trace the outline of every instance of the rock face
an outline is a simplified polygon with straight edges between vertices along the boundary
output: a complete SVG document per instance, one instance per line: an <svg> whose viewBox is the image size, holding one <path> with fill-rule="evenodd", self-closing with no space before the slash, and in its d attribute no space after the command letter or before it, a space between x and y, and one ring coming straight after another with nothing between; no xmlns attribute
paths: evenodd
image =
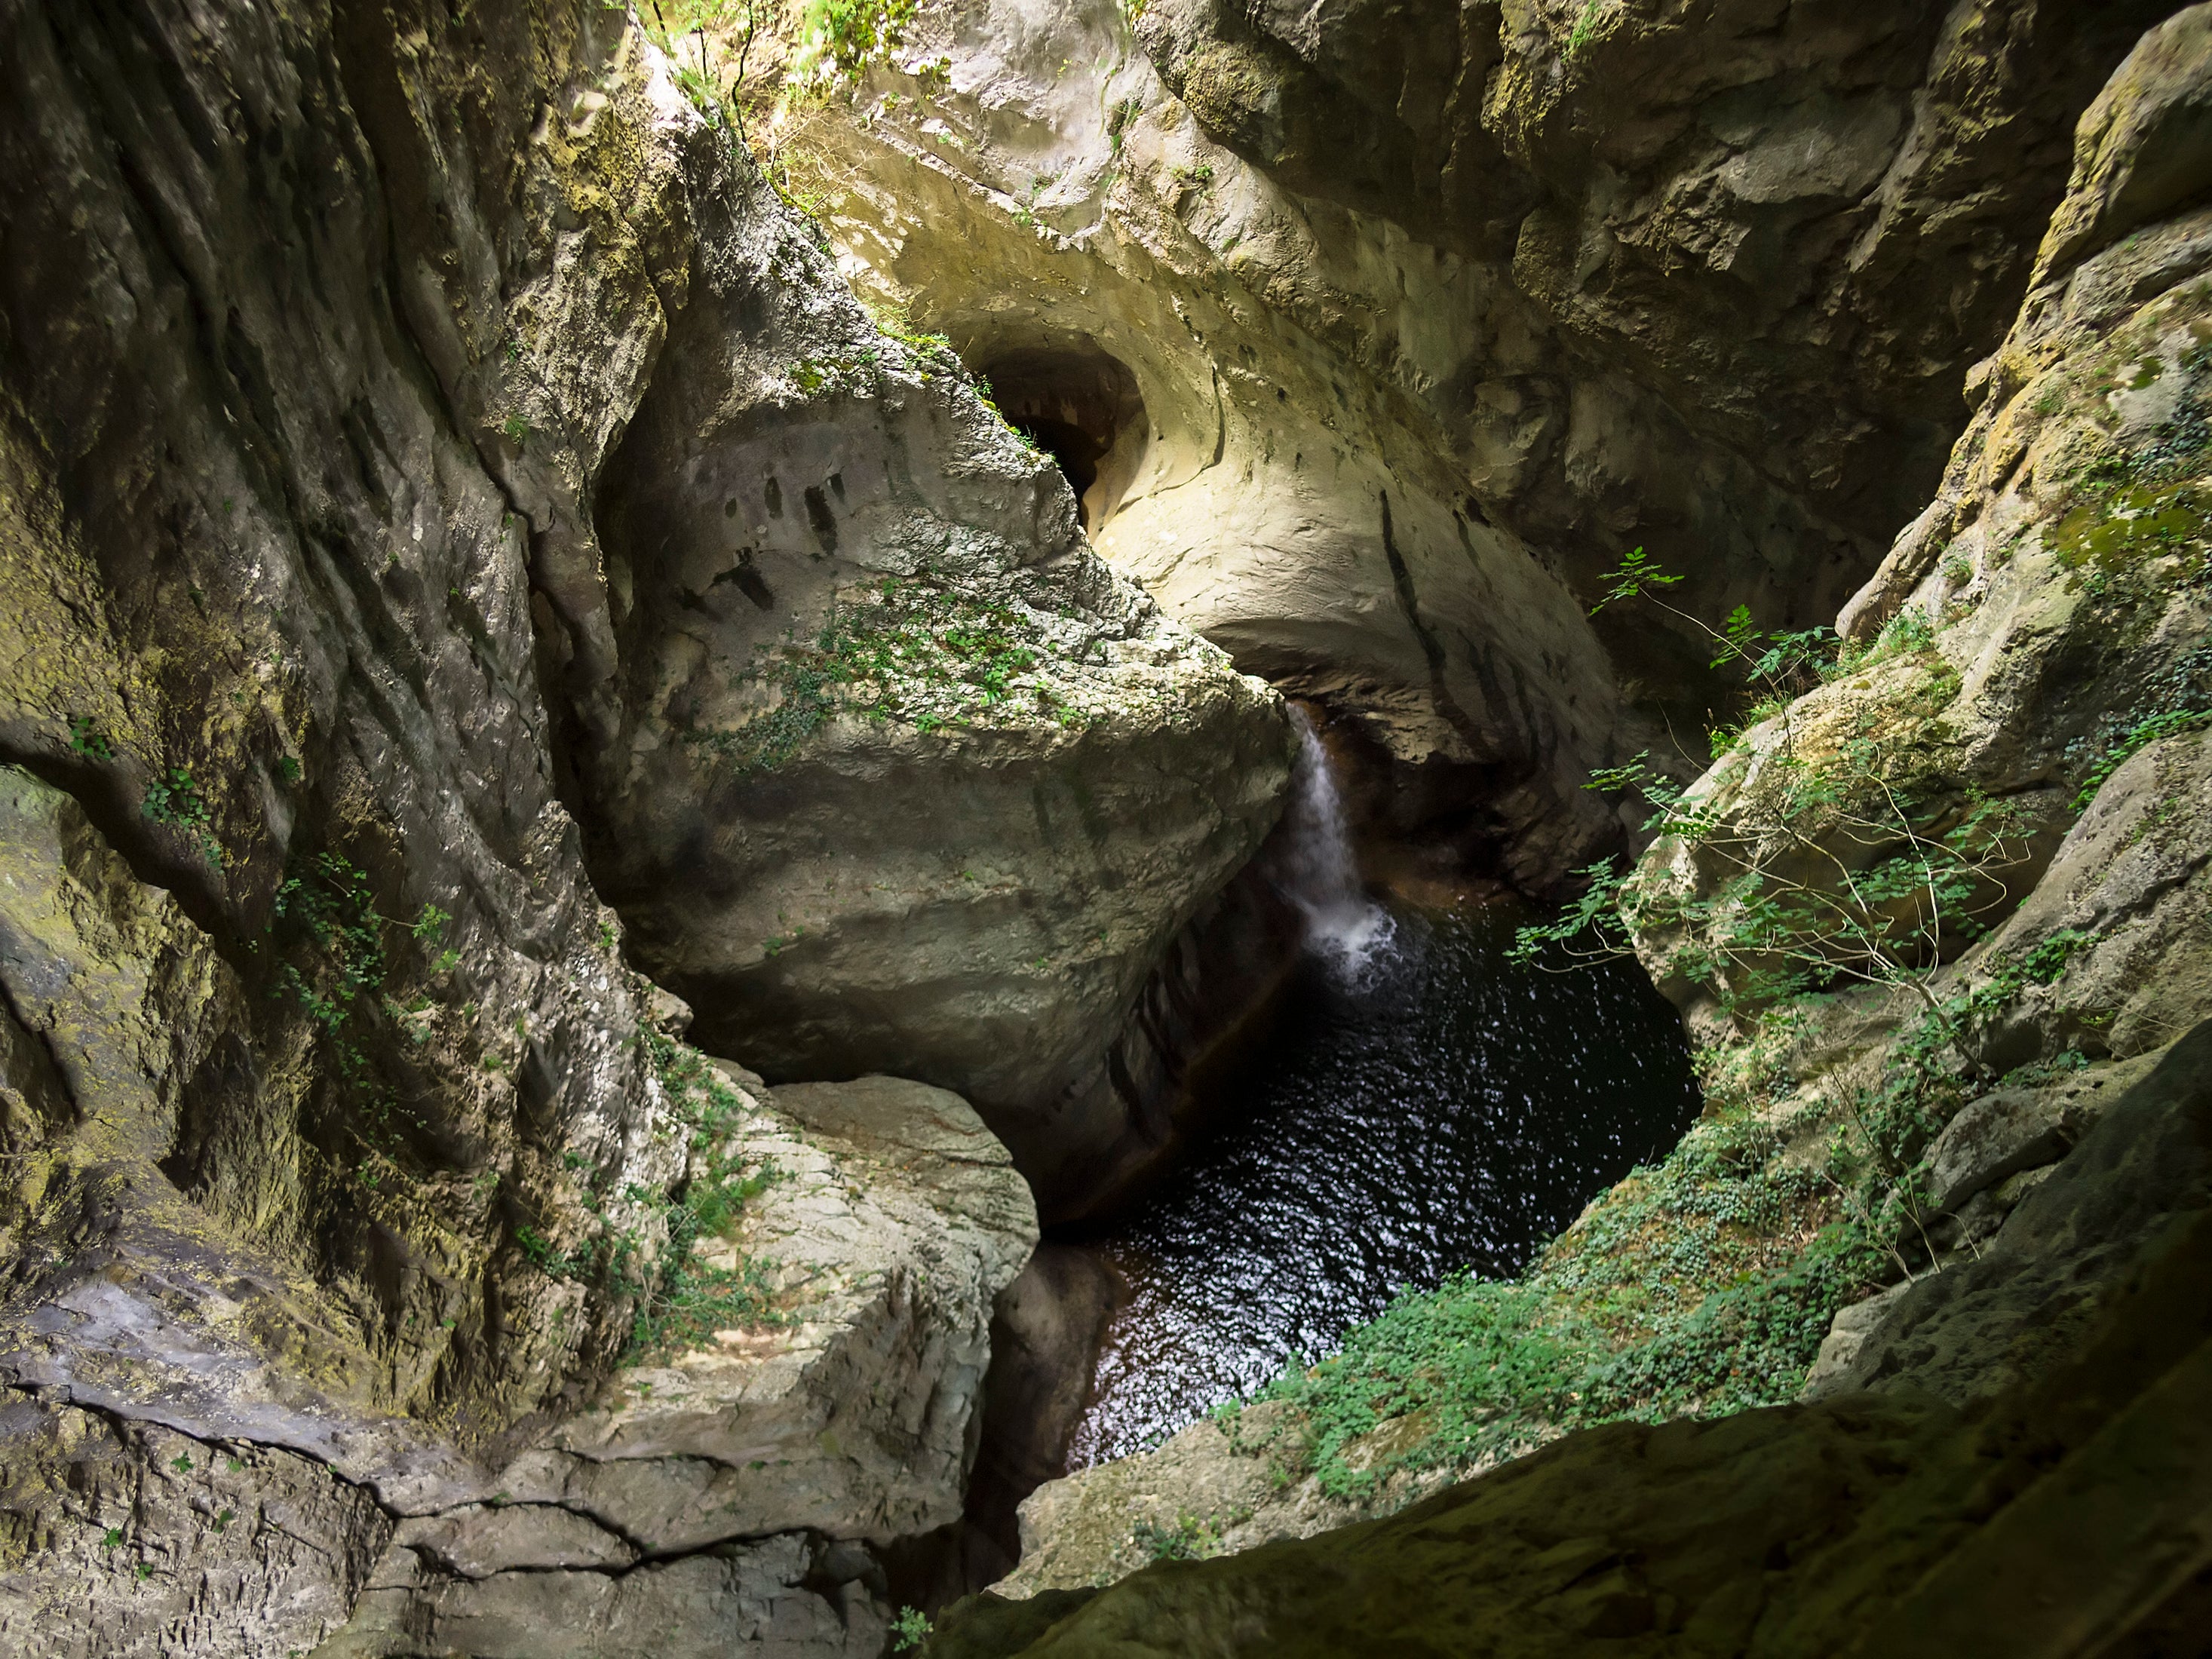
<svg viewBox="0 0 2212 1659"><path fill-rule="evenodd" d="M975 1446L992 1310L1036 1243L1036 1209L1005 1150L957 1096L884 1077L768 1091L757 1078L726 1072L712 1087L726 1095L716 1153L771 1179L723 1236L700 1238L692 1253L710 1269L759 1275L769 1310L621 1369L598 1404L553 1428L497 1474L492 1499L401 1522L351 1624L325 1649L336 1656L413 1654L425 1636L465 1654L726 1652L732 1641L788 1642L794 1652L875 1654L884 1637L884 1571L869 1549L945 1528L959 1517Z"/></svg>
<svg viewBox="0 0 2212 1659"><path fill-rule="evenodd" d="M0 379L0 1422L7 1437L0 1651L291 1654L320 1644L362 1590L483 1653L567 1632L583 1650L667 1651L750 1631L799 1651L873 1651L884 1619L877 1542L958 1511L994 1294L1018 1268L1036 1221L1000 1146L940 1091L874 1083L811 1152L776 1117L817 1208L775 1188L738 1255L840 1276L775 1349L690 1357L723 1391L705 1415L592 1404L678 1264L666 1246L702 1194L702 1122L660 1068L648 967L691 988L715 1044L844 1076L890 1066L974 1087L1041 1175L1080 1188L1150 1138L1110 1071L1162 957L1269 829L1292 750L1284 709L1087 550L1066 489L939 357L881 336L724 129L700 116L627 13L577 2L94 10L14 0L0 7L5 363ZM714 1524L664 1493L669 1539L586 1477L739 1425L784 1450ZM495 1503L512 1468L590 1500Z"/></svg>
<svg viewBox="0 0 2212 1659"><path fill-rule="evenodd" d="M1923 1389L1963 1405L2063 1365L2128 1274L2141 1272L2143 1254L2189 1231L2212 1206L2212 1169L2203 1139L2207 1067L2212 1066L2212 1029L2202 1028L2168 1050L2130 1088L2116 1085L2094 1130L2022 1199L1983 1249L1887 1297L1849 1360L1813 1380L1808 1397L1822 1398L1868 1388Z"/></svg>
<svg viewBox="0 0 2212 1659"><path fill-rule="evenodd" d="M2203 1623L2206 709L2207 14L2172 17L2073 121L2157 6L1335 6L1297 14L1154 0L1136 57L1118 10L995 5L918 23L915 47L945 60L811 127L846 264L994 378L1024 443L929 337L876 327L721 117L696 108L629 13L581 0L96 8L0 0L0 1653L870 1656L885 1643L897 1551L962 1520L997 1308L1050 1213L1095 1205L1170 1142L1183 1068L1231 1028L1281 916L1233 880L1276 819L1295 742L1265 673L1355 720L1422 813L1531 889L1627 832L1585 775L1657 739L1680 643L1586 620L1602 570L1637 542L1698 576L1692 609L1802 622L1835 605L1877 651L1796 712L1807 732L1876 726L1935 799L2014 800L2033 830L2004 925L1942 970L1960 988L2042 963L1976 1034L1980 1069L2076 1067L1981 1092L1936 1149L1930 1276L1839 1324L1824 1385L1886 1388L1720 1425L1605 1429L1360 1533L1148 1571L1097 1601L987 1608L945 1642L1180 1651L1218 1620L1224 1650L1400 1651L1432 1629L1777 1652L2051 1645L2056 1624L1991 1589L2009 1561L2147 1653ZM1336 1518L1246 1451L1194 1443L1090 1486L1180 1525L1176 1479L1213 1480L1256 1537ZM1881 1069L1896 1011L1861 1002L1848 1059L1783 1082L1782 1102ZM1989 350L1937 500L1875 557L1933 481L1962 366ZM1775 761L1770 729L1698 786L1726 815ZM782 1083L707 1066L641 967L696 1003L702 1039ZM1045 1349L1066 1334L1018 1296L997 1328ZM1473 1560L1492 1564L1464 1606L1423 1594Z"/></svg>
<svg viewBox="0 0 2212 1659"><path fill-rule="evenodd" d="M991 1310L1036 1244L1036 1208L1003 1148L957 1096L901 1079L867 1077L850 1084L799 1085L772 1091L773 1107L738 1123L736 1155L778 1173L726 1238L694 1246L701 1259L730 1271L746 1260L770 1263L776 1301L788 1304L788 1328L715 1333L720 1346L620 1372L615 1406L571 1419L504 1480L514 1499L576 1504L655 1553L723 1538L799 1528L884 1543L945 1526L959 1515L985 1368Z"/></svg>
<svg viewBox="0 0 2212 1659"><path fill-rule="evenodd" d="M1210 140L1134 50L1115 6L1007 4L925 11L902 58L948 70L877 76L854 112L818 116L783 153L830 194L823 219L860 286L945 336L1018 417L1068 453L1101 551L1249 671L1357 719L1408 782L1442 774L1453 780L1443 818L1476 817L1483 856L1534 887L1623 831L1604 804L1577 787L1586 766L1613 757L1620 719L1609 668L1573 596L1488 517L1450 434L1418 393L1518 350L1520 323L1464 302L1462 262L1369 215L1299 197Z"/></svg>
<svg viewBox="0 0 2212 1659"><path fill-rule="evenodd" d="M1080 1247L1047 1242L998 1304L991 1335L993 1359L986 1399L983 1434L971 1483L969 1513L979 1523L974 1554L994 1553L988 1564L978 1559L966 1587L1003 1577L1023 1557L1017 1508L1030 1494L1065 1471L1069 1445L1087 1403L1095 1364L1113 1314L1127 1290L1109 1267Z"/></svg>
<svg viewBox="0 0 2212 1659"><path fill-rule="evenodd" d="M1354 1504L1325 1494L1311 1478L1288 1479L1284 1456L1299 1430L1291 1413L1279 1402L1262 1402L1241 1410L1233 1430L1208 1419L1183 1430L1152 1452L1110 1461L1042 1485L1020 1507L1021 1548L1018 1565L990 1588L994 1595L1018 1600L1101 1587L1146 1567L1156 1556L1148 1540L1188 1530L1206 1555L1230 1555L1285 1539L1308 1537L1361 1519L1368 1510L1400 1507L1443 1480L1398 1480L1388 1498L1376 1504Z"/></svg>
<svg viewBox="0 0 2212 1659"><path fill-rule="evenodd" d="M392 1534L393 1522L372 1493L313 1458L243 1441L213 1441L12 1390L3 1428L7 1454L0 1494L7 1524L0 1594L0 1650L27 1655L286 1654L303 1651L347 1618Z"/></svg>

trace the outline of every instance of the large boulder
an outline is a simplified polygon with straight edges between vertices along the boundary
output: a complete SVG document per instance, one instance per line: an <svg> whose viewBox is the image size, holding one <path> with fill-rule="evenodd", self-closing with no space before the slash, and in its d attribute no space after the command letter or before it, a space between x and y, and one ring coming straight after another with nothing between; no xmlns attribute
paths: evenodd
<svg viewBox="0 0 2212 1659"><path fill-rule="evenodd" d="M891 1071L960 1091L986 1115L1053 1207L1065 1207L1112 1176L1133 1134L1133 1105L1109 1080L1109 1053L1171 939L1253 854L1280 812L1294 741L1282 703L1098 560L1060 474L970 392L957 364L881 334L758 182L733 165L723 186L738 199L714 258L701 261L656 374L599 479L594 511L607 576L571 600L547 644L568 696L566 757L585 804L587 855L600 891L624 915L635 959L695 1007L698 1040L782 1080Z"/></svg>
<svg viewBox="0 0 2212 1659"><path fill-rule="evenodd" d="M490 1498L401 1520L349 1626L324 1650L331 1656L413 1654L426 1626L450 1646L474 1655L638 1653L720 1651L731 1639L789 1640L802 1652L873 1654L889 1617L883 1570L867 1547L927 1534L959 1519L975 1450L994 1304L1020 1272L1037 1239L1035 1206L1005 1151L959 1097L918 1083L879 1077L769 1091L757 1077L715 1067L695 1085L715 1112L710 1158L764 1188L690 1251L710 1284L744 1285L720 1316L689 1319L642 1341L595 1404L543 1433L496 1474ZM826 1601L800 1590L802 1579L840 1587Z"/></svg>

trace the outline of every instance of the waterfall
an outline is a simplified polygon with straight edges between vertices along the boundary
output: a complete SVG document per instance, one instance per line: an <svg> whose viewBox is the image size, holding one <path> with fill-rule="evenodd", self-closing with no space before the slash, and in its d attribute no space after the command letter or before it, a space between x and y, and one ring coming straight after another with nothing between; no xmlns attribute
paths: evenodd
<svg viewBox="0 0 2212 1659"><path fill-rule="evenodd" d="M1328 754L1306 714L1294 707L1292 712L1300 733L1301 750L1294 770L1292 798L1286 815L1285 849L1280 869L1283 889L1307 921L1306 946L1346 979L1360 978L1394 935L1394 923L1386 910L1369 899L1359 879Z"/></svg>

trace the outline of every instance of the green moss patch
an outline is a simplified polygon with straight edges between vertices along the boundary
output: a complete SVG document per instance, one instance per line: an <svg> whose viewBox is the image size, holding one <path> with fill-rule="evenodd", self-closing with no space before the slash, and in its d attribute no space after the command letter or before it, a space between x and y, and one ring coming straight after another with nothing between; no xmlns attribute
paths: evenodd
<svg viewBox="0 0 2212 1659"><path fill-rule="evenodd" d="M1070 727L1088 724L1065 683L1066 647L1054 640L1039 617L1023 607L963 594L930 580L887 578L846 594L811 641L788 641L745 677L770 693L769 708L733 728L690 730L686 739L750 773L783 765L836 714L849 713L877 721L899 720L925 732L951 726L1048 721Z"/></svg>
<svg viewBox="0 0 2212 1659"><path fill-rule="evenodd" d="M1456 1277L1433 1291L1403 1295L1374 1322L1352 1332L1339 1355L1280 1378L1262 1396L1294 1404L1306 1425L1293 1461L1331 1493L1358 1497L1398 1470L1472 1466L1523 1451L1571 1427L1610 1420L1733 1412L1794 1398L1836 1310L1873 1287L1881 1256L1844 1214L1829 1179L1787 1158L1781 1139L1740 1104L1709 1115L1660 1166L1639 1170L1605 1194L1520 1280L1497 1284ZM1369 1459L1358 1443L1390 1420L1418 1422L1392 1456Z"/></svg>
<svg viewBox="0 0 2212 1659"><path fill-rule="evenodd" d="M2051 533L2051 546L2060 564L2073 573L2092 568L2112 574L2130 570L2150 561L2171 556L2183 558L2191 578L2203 569L2212 511L2212 487L2199 478L2174 483L2134 483L2114 488L2095 499L2077 503L2057 522Z"/></svg>

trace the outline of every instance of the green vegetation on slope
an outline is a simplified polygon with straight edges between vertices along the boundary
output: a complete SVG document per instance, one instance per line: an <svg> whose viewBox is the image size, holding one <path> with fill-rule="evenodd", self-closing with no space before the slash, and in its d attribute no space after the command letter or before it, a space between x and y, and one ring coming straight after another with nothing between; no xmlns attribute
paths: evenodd
<svg viewBox="0 0 2212 1659"><path fill-rule="evenodd" d="M635 1297L632 1331L622 1363L647 1365L707 1344L719 1328L756 1328L784 1323L786 1316L775 1300L764 1261L744 1256L730 1269L701 1261L692 1252L696 1241L731 1234L748 1202L782 1176L773 1164L747 1159L732 1146L744 1103L701 1053L645 1028L638 1039L690 1134L702 1161L679 1199L662 1201L667 1230L659 1272L641 1273L631 1266L635 1247L619 1252L613 1265L625 1291Z"/></svg>
<svg viewBox="0 0 2212 1659"><path fill-rule="evenodd" d="M836 714L849 710L872 720L901 720L924 732L990 721L994 709L1022 708L1067 727L1086 724L1061 676L1054 675L1056 647L1038 618L1007 604L963 595L927 579L885 578L853 592L810 641L789 641L750 676L775 698L768 709L734 727L693 730L688 740L730 760L743 773L770 769L787 762Z"/></svg>
<svg viewBox="0 0 2212 1659"><path fill-rule="evenodd" d="M1374 1322L1352 1333L1338 1356L1282 1377L1262 1395L1296 1405L1304 1425L1304 1444L1286 1449L1285 1473L1313 1471L1329 1492L1358 1497L1400 1468L1470 1468L1523 1451L1570 1427L1607 1420L1721 1413L1778 1402L1795 1395L1836 1309L1867 1292L1881 1256L1839 1201L1832 1174L1796 1162L1748 1097L1715 1091L1708 1113L1660 1166L1638 1170L1597 1200L1521 1280L1500 1284L1456 1277L1432 1291L1404 1294ZM1358 1443L1391 1419L1405 1424L1383 1456Z"/></svg>
<svg viewBox="0 0 2212 1659"><path fill-rule="evenodd" d="M1716 1415L1786 1402L1796 1395L1837 1310L1927 1262L1926 1154L1941 1128L1967 1098L1994 1083L2034 1083L2048 1066L2000 1079L1979 1078L1960 1063L1953 1036L1962 1024L1989 1020L2034 986L2055 982L2086 941L2062 932L2017 961L1988 964L1977 983L1898 1026L1878 1081L1835 1088L1804 1087L1778 1058L1822 1023L1881 1018L1864 990L1844 997L1806 994L1768 1009L1745 1038L1702 1053L1706 1114L1656 1168L1640 1168L1600 1197L1519 1280L1497 1284L1461 1276L1432 1291L1402 1295L1375 1322L1352 1332L1337 1356L1279 1377L1261 1397L1291 1402L1301 1425L1296 1444L1261 1448L1280 1460L1284 1478L1310 1473L1334 1495L1364 1497L1399 1470L1470 1469L1522 1452L1569 1429L1613 1420Z"/></svg>

